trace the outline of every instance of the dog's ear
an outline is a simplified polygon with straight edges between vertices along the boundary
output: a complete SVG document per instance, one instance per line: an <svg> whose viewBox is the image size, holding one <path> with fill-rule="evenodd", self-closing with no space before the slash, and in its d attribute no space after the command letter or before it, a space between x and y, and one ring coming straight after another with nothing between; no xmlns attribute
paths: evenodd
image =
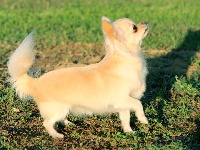
<svg viewBox="0 0 200 150"><path fill-rule="evenodd" d="M109 38L116 38L116 31L112 23L109 18L103 16L102 19L102 30L105 35Z"/></svg>

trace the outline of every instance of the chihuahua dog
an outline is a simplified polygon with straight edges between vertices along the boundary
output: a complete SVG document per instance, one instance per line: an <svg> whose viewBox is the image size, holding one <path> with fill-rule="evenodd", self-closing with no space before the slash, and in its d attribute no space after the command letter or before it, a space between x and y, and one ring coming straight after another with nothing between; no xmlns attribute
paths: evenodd
<svg viewBox="0 0 200 150"><path fill-rule="evenodd" d="M43 125L51 136L55 138L62 138L65 136L57 132L54 128L54 124L58 121L64 121L65 124L72 123L67 120L67 116L69 113L88 114L97 114L118 112L124 132L133 132L130 126L130 111L134 111L137 118L141 123L148 124L147 117L146 119L140 99L146 88L146 77L147 73L146 62L141 51L141 46L142 40L147 34L149 29L148 24L144 21L137 24L129 19L125 18L112 22L108 17L102 17L102 29L105 39L104 43L106 51L105 57L98 63L82 67L65 68L51 71L38 78L34 78L28 75L27 72L32 65L35 57L33 49L34 49L34 34L30 33L24 40L11 56L8 62L8 70L11 77L9 81L12 83L13 87L21 98L26 98L28 95L34 98L40 111L41 115L44 119Z"/></svg>

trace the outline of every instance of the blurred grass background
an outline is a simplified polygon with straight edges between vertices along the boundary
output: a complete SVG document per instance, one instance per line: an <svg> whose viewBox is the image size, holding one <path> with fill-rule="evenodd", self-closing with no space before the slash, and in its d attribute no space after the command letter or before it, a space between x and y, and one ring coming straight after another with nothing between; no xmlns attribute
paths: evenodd
<svg viewBox="0 0 200 150"><path fill-rule="evenodd" d="M146 49L171 49L176 47L184 40L184 36L189 28L193 30L199 29L200 21L200 15L199 11L200 1L196 0L187 1L185 0L177 0L173 1L167 0L154 0L150 1L146 0L127 0L126 2L119 0L113 0L109 1L105 0L97 0L87 1L77 0L73 1L67 0L64 1L60 0L55 1L51 0L44 1L40 0L30 1L32 0L1 0L0 5L0 16L1 20L0 29L0 40L2 44L14 44L20 41L29 33L33 30L36 30L38 34L37 40L41 41L45 44L49 44L53 42L59 43L62 41L70 41L68 40L86 42L98 42L103 40L100 23L102 16L106 16L113 20L125 17L132 19L137 23L144 20L148 22L150 26L150 37L144 44Z"/></svg>

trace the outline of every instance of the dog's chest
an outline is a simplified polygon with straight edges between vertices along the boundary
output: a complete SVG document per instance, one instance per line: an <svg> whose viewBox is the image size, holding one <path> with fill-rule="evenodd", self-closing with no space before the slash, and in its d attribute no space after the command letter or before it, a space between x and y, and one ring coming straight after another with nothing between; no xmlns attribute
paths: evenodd
<svg viewBox="0 0 200 150"><path fill-rule="evenodd" d="M134 82L135 80L143 82L146 78L147 73L148 71L147 72L146 62L144 58L140 58L142 59L139 59L135 61L134 62L130 67L130 68L127 69L126 73L129 73L131 77L131 78Z"/></svg>
<svg viewBox="0 0 200 150"><path fill-rule="evenodd" d="M146 76L148 72L147 69L146 62L143 58L140 62L140 65L138 62L138 65L134 65L133 69L131 82L130 89L131 89L130 91L130 95L133 97L140 99L143 95L143 94L146 89Z"/></svg>

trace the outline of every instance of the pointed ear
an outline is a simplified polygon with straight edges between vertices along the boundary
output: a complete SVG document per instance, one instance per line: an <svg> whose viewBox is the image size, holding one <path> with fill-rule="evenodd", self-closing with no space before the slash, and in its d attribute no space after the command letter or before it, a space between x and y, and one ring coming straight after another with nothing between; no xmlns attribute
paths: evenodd
<svg viewBox="0 0 200 150"><path fill-rule="evenodd" d="M102 28L103 32L107 37L112 38L116 38L116 32L112 23L109 18L105 17L102 17Z"/></svg>

